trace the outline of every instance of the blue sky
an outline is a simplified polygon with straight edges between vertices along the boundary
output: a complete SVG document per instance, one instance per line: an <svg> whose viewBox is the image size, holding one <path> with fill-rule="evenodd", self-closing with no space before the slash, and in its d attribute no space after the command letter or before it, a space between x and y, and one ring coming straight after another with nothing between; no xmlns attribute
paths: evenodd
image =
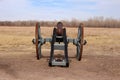
<svg viewBox="0 0 120 80"><path fill-rule="evenodd" d="M13 20L11 21L18 20L64 20L70 20L75 18L81 20L85 20L94 17L98 16L102 16L106 18L109 17L117 19L120 19L120 9L119 11L120 4L120 0L0 0L0 21L5 20Z"/></svg>

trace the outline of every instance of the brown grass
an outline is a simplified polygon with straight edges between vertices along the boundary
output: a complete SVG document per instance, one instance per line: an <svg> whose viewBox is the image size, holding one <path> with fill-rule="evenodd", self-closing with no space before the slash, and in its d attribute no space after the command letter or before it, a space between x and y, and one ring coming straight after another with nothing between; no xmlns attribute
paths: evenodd
<svg viewBox="0 0 120 80"><path fill-rule="evenodd" d="M93 47L97 50L101 50L101 52L104 47L108 49L114 48L115 52L119 51L120 37L120 29L118 28L109 28L111 29L107 28L85 28L85 39L87 40L88 44L88 45L95 46ZM34 37L34 27L21 27L23 28L19 27L0 27L0 43L1 41L0 46L1 44L0 49L1 50L6 50L6 48L8 48L17 47L17 49L20 45L31 46L32 46L32 43L31 42ZM52 33L53 27L52 28L50 27L51 28L46 27L42 27L41 29L42 35L43 38L50 37L51 37ZM67 36L72 38L76 38L77 36L77 28L67 28ZM48 42L48 44L44 46L44 48L50 44ZM74 47L73 46L72 43L70 46ZM101 53L101 54L105 55L102 53ZM85 50L86 52L86 49Z"/></svg>

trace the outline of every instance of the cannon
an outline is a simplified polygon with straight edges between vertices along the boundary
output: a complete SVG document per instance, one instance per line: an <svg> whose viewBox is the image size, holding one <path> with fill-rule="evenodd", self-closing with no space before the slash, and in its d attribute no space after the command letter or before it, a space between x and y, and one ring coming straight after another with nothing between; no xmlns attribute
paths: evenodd
<svg viewBox="0 0 120 80"><path fill-rule="evenodd" d="M50 56L48 65L51 67L54 66L60 66L69 67L69 63L68 50L68 44L71 43L76 46L76 56L75 56L78 61L81 61L82 58L83 46L84 45L88 42L85 40L84 39L84 29L83 24L80 24L78 28L78 31L77 38L73 39L75 38L71 38L67 37L66 32L66 28L63 28L63 24L62 22L58 22L56 27L54 27L52 37L48 38L42 38L41 34L41 30L40 25L39 23L36 23L35 32L35 37L32 41L34 45L35 43L36 49L36 56L38 60L41 58L42 58L41 46L47 42L49 42L51 46ZM63 50L64 52L64 56L58 58L54 56L54 50Z"/></svg>

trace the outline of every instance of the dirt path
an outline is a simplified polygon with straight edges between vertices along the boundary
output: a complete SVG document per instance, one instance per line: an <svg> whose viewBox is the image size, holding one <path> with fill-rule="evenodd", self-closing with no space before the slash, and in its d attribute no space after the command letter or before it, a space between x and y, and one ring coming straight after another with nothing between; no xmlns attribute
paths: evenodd
<svg viewBox="0 0 120 80"><path fill-rule="evenodd" d="M110 34L114 37L112 37L110 36L109 31L111 31L111 29L107 29L103 30L102 29L86 28L85 31L87 31L85 37L87 39L88 43L84 48L82 61L78 61L74 58L70 58L70 66L69 68L59 67L49 67L48 65L48 61L49 57L42 58L41 60L36 60L35 53L35 47L31 42L32 37L34 37L34 32L33 27L28 28L28 32L24 32L25 29L27 29L26 27L22 28L24 27L18 29L17 27L12 28L6 27L7 28L0 27L0 53L0 80L120 80L120 40L120 29L112 29L116 31L115 32ZM44 56L49 56L50 50L49 52L49 47L50 46L46 45L42 47L42 53L44 53ZM71 45L69 45L69 56L75 56L75 47ZM117 42L113 42L113 41L115 38ZM60 52L56 52L57 54L62 53ZM99 32L99 30L102 30L102 32ZM48 35L43 35L46 36ZM23 38L25 39L20 39Z"/></svg>

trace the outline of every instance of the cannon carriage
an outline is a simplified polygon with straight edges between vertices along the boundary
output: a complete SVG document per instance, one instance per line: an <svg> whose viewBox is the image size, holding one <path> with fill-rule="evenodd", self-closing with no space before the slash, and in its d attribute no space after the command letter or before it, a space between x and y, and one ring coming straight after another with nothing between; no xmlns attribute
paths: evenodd
<svg viewBox="0 0 120 80"><path fill-rule="evenodd" d="M41 46L47 42L49 42L51 46L50 57L48 65L51 66L60 66L69 67L69 63L68 48L68 44L71 43L76 46L76 58L79 62L82 58L83 46L84 45L87 43L85 39L84 41L84 29L83 24L80 24L78 28L78 33L77 38L73 39L75 38L71 38L67 37L66 32L66 28L63 28L63 26L62 22L58 22L56 27L53 29L53 33L51 38L42 38L41 34L41 30L40 25L39 23L36 23L35 32L35 39L32 40L33 44L35 44L36 48L36 54L38 61L41 57L42 59ZM61 58L56 58L54 55L54 50L63 50L64 52L64 56Z"/></svg>

